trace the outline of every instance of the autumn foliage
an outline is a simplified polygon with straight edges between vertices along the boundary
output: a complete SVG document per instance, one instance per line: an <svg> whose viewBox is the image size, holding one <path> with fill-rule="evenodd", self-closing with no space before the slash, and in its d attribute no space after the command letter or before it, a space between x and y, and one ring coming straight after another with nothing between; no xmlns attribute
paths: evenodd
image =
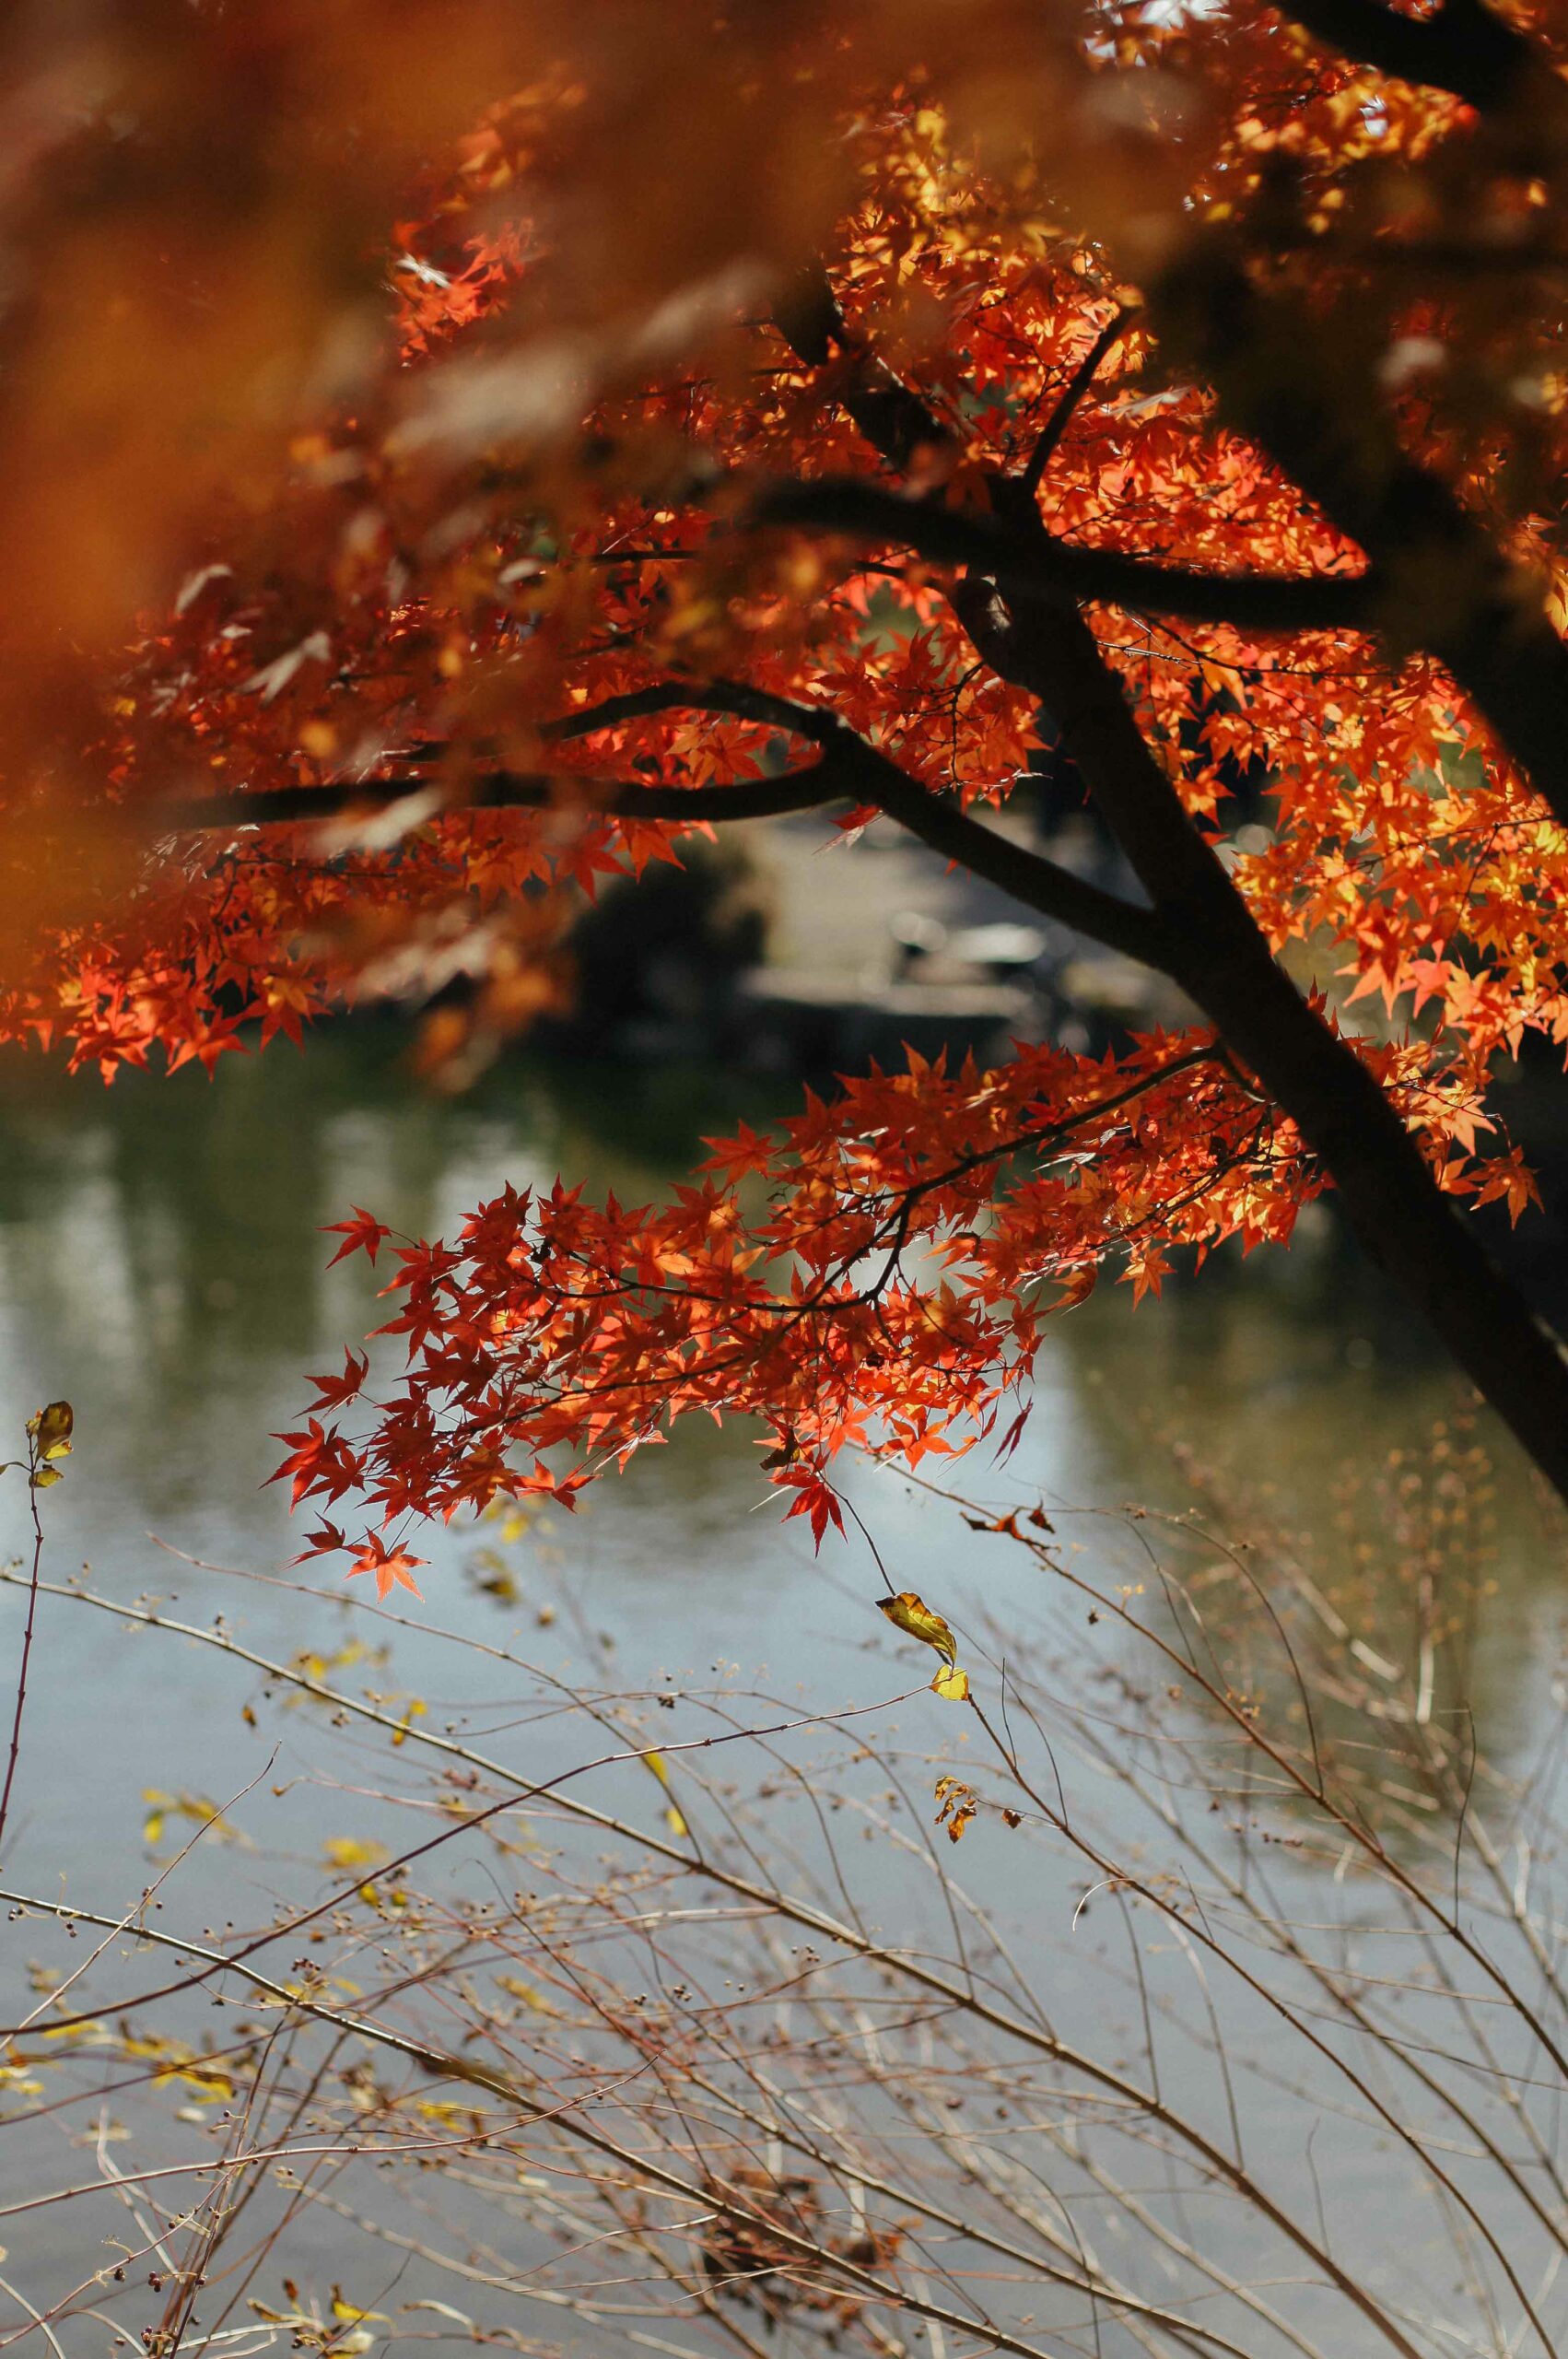
<svg viewBox="0 0 1568 2359"><path fill-rule="evenodd" d="M355 1355L287 1442L293 1495L382 1587L413 1579L404 1519L579 1486L696 1410L759 1419L768 1477L822 1535L847 1443L921 1458L1018 1431L1043 1320L1111 1269L1141 1294L1183 1253L1288 1239L1299 1207L1326 1185L1553 1480L1568 1479L1562 1362L1456 1209L1533 1193L1491 1096L1498 1062L1568 1039L1562 914L1568 887L1562 293L1568 239L1568 117L1552 11L1306 0L1293 7L1039 6L361 8L136 9L7 35L9 321L0 494L18 562L6 587L8 846L0 1025L93 1068L216 1061L367 997L443 998L418 1035L426 1073L453 1086L570 986L558 943L581 897L728 822L820 806L836 860L883 818L1182 987L1194 1018L1096 1060L1027 1043L998 1071L923 1063L853 1077L764 1136L743 1128L664 1205L603 1203L574 1180L482 1204L451 1240L392 1239L369 1209L341 1230L385 1271L406 1374L377 1391ZM1006 805L1044 746L1098 807L1136 880L1125 895L1077 877L1007 827Z"/></svg>

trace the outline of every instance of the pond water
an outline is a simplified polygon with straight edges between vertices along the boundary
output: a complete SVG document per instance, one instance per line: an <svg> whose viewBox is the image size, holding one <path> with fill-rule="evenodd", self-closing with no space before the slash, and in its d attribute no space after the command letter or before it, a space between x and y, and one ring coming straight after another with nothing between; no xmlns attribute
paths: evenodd
<svg viewBox="0 0 1568 2359"><path fill-rule="evenodd" d="M307 1394L303 1372L329 1367L377 1321L371 1275L360 1259L329 1273L322 1226L361 1203L403 1231L437 1235L498 1183L570 1175L638 1202L685 1168L696 1133L768 1110L714 1075L507 1068L455 1104L421 1097L404 1075L396 1039L367 1027L173 1081L67 1082L37 1060L0 1067L0 1443L17 1448L27 1414L54 1396L75 1403L77 1442L66 1482L43 1500L49 1579L90 1566L92 1587L112 1601L151 1596L196 1626L224 1619L263 1656L331 1653L352 1625L333 1569L287 1569L303 1537L266 1477ZM1050 1338L1024 1442L1004 1472L968 1461L957 1481L995 1508L1041 1498L1097 1573L1133 1562L1121 1504L1264 1521L1332 1569L1399 1449L1415 1463L1457 1394L1359 1264L1321 1227L1293 1256L1224 1265L1134 1312L1127 1289L1107 1286ZM725 1667L740 1682L823 1710L891 1695L904 1682L862 1543L830 1543L821 1560L766 1496L748 1432L694 1424L566 1517L546 1518L498 1555L496 1529L452 1528L422 1540L424 1595L375 1680L383 1694L417 1693L442 1725L504 1728L510 1694L504 1671L454 1652L448 1633L509 1645L551 1675L676 1691ZM320 1879L324 1840L382 1826L376 1805L304 1774L303 1735L241 1717L254 1685L213 1651L148 1635L70 1599L44 1596L6 1867L6 1886L111 1914L126 1907L153 1871L145 1793L251 1794L238 1813L252 1848L200 1846L180 1884L180 1924L253 1918ZM1518 1461L1502 1441L1484 1610L1467 1639L1462 1678L1484 1743L1510 1760L1540 1740L1562 1654L1562 1563ZM954 1511L884 1473L855 1469L848 1486L895 1576L954 1617L1028 1608L1057 1641L1084 1620L1080 1601L1042 1598L1037 1573L989 1553ZM33 2302L82 2247L78 2216L45 2212L0 2229L7 2274ZM976 1849L996 1903L1067 1956L1075 1898L1065 1882L1030 1902L1008 1891L1006 1865ZM59 2129L50 2148L0 2135L0 2203L83 2165ZM5 1928L0 1986L7 2023L37 2002L27 1975L47 1944L33 1925ZM0 1590L0 1688L10 1696L23 1601ZM14 1475L0 1489L8 1551L27 1546L26 1500ZM872 1907L902 1907L892 1870L872 1869ZM108 2347L99 2330L68 2350Z"/></svg>

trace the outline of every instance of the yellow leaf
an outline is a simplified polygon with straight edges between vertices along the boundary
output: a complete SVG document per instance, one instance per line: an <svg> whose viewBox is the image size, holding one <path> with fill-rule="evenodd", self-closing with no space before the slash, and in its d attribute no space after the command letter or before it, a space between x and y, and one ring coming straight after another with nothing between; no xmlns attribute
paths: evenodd
<svg viewBox="0 0 1568 2359"><path fill-rule="evenodd" d="M942 1657L944 1667L930 1683L932 1691L946 1700L965 1701L969 1696L968 1675L957 1667L955 1641L946 1619L927 1606L916 1592L907 1590L895 1597L877 1600L878 1607L895 1626L932 1648Z"/></svg>
<svg viewBox="0 0 1568 2359"><path fill-rule="evenodd" d="M415 2110L422 2118L450 2128L461 2128L473 2118L473 2108L462 2107L454 2101L428 2099L416 2101ZM347 2313L338 2312L341 2317Z"/></svg>
<svg viewBox="0 0 1568 2359"><path fill-rule="evenodd" d="M521 2001L532 2010L548 2014L556 2014L560 2011L534 1988L519 1978L509 1975L497 1975L496 1979L498 1987Z"/></svg>
<svg viewBox="0 0 1568 2359"><path fill-rule="evenodd" d="M978 1798L971 1788L956 1778L946 1775L937 1781L935 1791L940 1806L935 1824L945 1825L950 1842L958 1843L978 1811Z"/></svg>
<svg viewBox="0 0 1568 2359"><path fill-rule="evenodd" d="M43 1488L52 1486L64 1479L61 1470L52 1465L44 1465L40 1467L31 1479L33 1488Z"/></svg>
<svg viewBox="0 0 1568 2359"><path fill-rule="evenodd" d="M359 1897L380 1915L398 1914L407 1910L409 1900L406 1890L395 1884L382 1885L368 1880L358 1887Z"/></svg>
<svg viewBox="0 0 1568 2359"><path fill-rule="evenodd" d="M149 1806L149 1814L144 1825L144 1841L154 1846L161 1839L170 1814L179 1815L201 1827L210 1829L216 1840L229 1842L240 1839L226 1823L219 1806L208 1797L183 1791L177 1794L151 1788L143 1790L141 1800Z"/></svg>
<svg viewBox="0 0 1568 2359"><path fill-rule="evenodd" d="M379 1864L389 1857L386 1846L369 1839L339 1837L328 1838L323 1844L323 1854L329 1865L344 1870Z"/></svg>
<svg viewBox="0 0 1568 2359"><path fill-rule="evenodd" d="M414 1697L409 1700L401 1722L392 1738L392 1743L394 1748L401 1746L405 1741L410 1727L415 1719L426 1716L427 1707L423 1700Z"/></svg>
<svg viewBox="0 0 1568 2359"><path fill-rule="evenodd" d="M878 1607L895 1626L933 1648L950 1665L956 1661L956 1647L949 1625L943 1617L930 1610L914 1591L905 1591L893 1598L877 1600Z"/></svg>
<svg viewBox="0 0 1568 2359"><path fill-rule="evenodd" d="M369 2309L362 2309L355 2306L345 2300L338 2290L334 2289L331 2303L332 2315L342 2323L357 2324L369 2319L390 2322L389 2315Z"/></svg>
<svg viewBox="0 0 1568 2359"><path fill-rule="evenodd" d="M40 1459L48 1460L69 1453L74 1425L74 1413L69 1402L57 1401L48 1404L28 1421L28 1431L36 1440Z"/></svg>
<svg viewBox="0 0 1568 2359"><path fill-rule="evenodd" d="M650 1773L668 1792L670 1789L670 1774L664 1756L657 1750L650 1749L641 1756ZM673 1834L680 1837L689 1837L689 1828L681 1812L673 1802L664 1813L666 1823Z"/></svg>
<svg viewBox="0 0 1568 2359"><path fill-rule="evenodd" d="M235 2083L228 2073L218 2067L193 2059L189 2061L166 2065L153 2074L156 2083L184 2083L207 2099L231 2099L236 2093Z"/></svg>

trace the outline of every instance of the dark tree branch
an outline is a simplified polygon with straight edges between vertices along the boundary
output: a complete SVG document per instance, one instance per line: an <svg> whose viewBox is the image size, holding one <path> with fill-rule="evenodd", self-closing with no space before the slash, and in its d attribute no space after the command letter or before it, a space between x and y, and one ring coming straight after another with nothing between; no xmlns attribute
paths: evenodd
<svg viewBox="0 0 1568 2359"><path fill-rule="evenodd" d="M1071 872L988 827L949 801L935 796L825 709L782 698L729 679L699 685L676 682L649 687L546 725L542 734L583 736L638 715L685 708L749 718L822 746L825 767L845 781L836 791L874 805L944 858L987 878L1036 910L1161 971L1168 971L1169 948L1153 914L1074 875Z"/></svg>
<svg viewBox="0 0 1568 2359"><path fill-rule="evenodd" d="M1002 675L1036 696L1056 717L1064 741L1153 903L1171 951L1168 969L1294 1124L1329 1177L1360 1241L1395 1280L1561 1496L1568 1500L1568 1363L1557 1340L1492 1262L1473 1228L1443 1192L1379 1082L1349 1044L1316 1014L1275 959L1239 893L1188 816L1139 729L1119 682L1082 617L1065 602L1006 603L986 583L970 583L958 606L979 652Z"/></svg>
<svg viewBox="0 0 1568 2359"><path fill-rule="evenodd" d="M838 356L840 370L836 394L860 433L896 472L906 474L919 454L954 447L952 429L849 328L823 265L814 260L798 274L778 309L779 330L795 353L810 366L826 367Z"/></svg>
<svg viewBox="0 0 1568 2359"><path fill-rule="evenodd" d="M569 774L488 772L448 803L434 781L405 777L223 795L159 807L154 823L168 831L216 829L346 818L357 811L392 810L402 801L418 806L419 818L470 809L563 807L645 821L726 823L800 813L837 801L874 806L947 859L995 882L1044 916L1162 971L1168 969L1168 946L1153 916L986 827L919 784L827 710L731 681L654 684L542 725L541 736L579 739L634 718L679 709L754 720L818 745L820 760L776 778L703 787L660 786Z"/></svg>
<svg viewBox="0 0 1568 2359"><path fill-rule="evenodd" d="M305 786L225 794L150 806L152 827L162 832L203 832L346 818L355 813L395 810L400 802L421 805L421 819L474 810L575 808L623 818L658 822L750 820L806 811L851 796L853 790L840 765L824 760L774 778L701 787L659 786L573 774L494 771L470 780L449 798L427 779L402 776L314 787Z"/></svg>
<svg viewBox="0 0 1568 2359"><path fill-rule="evenodd" d="M836 743L839 725L835 715L825 709L802 703L730 679L720 678L703 683L675 680L651 684L535 724L535 733L544 743L576 742L623 725L626 722L682 710L708 711L747 720L822 746ZM437 763L451 751L445 742L431 742L411 747L397 757L398 761L415 767ZM472 745L473 754L494 753L494 740Z"/></svg>
<svg viewBox="0 0 1568 2359"><path fill-rule="evenodd" d="M439 804L440 810L579 807L649 821L755 819L804 811L849 794L841 766L822 762L770 778L705 787L656 786L635 780L606 780L575 773L518 772L498 769L480 773ZM450 748L430 743L398 757L404 770L361 780L234 793L155 805L154 823L174 831L314 822L427 798L442 791L416 770L443 757ZM620 726L628 721L679 710L702 710L749 720L841 754L840 725L825 710L728 680L702 685L676 682L652 684L539 724L537 734L546 742L573 742Z"/></svg>
<svg viewBox="0 0 1568 2359"><path fill-rule="evenodd" d="M1176 974L1174 949L1163 921L1153 913L1079 878L1056 863L989 828L953 803L934 796L872 748L860 745L854 757L858 793L951 863L991 882L1025 906L1161 973Z"/></svg>
<svg viewBox="0 0 1568 2359"><path fill-rule="evenodd" d="M721 677L701 682L673 680L626 693L542 724L538 734L546 740L575 740L619 725L627 720L680 710L703 711L750 721L825 747L842 743L843 726L828 709L781 697L736 680Z"/></svg>
<svg viewBox="0 0 1568 2359"><path fill-rule="evenodd" d="M951 862L989 879L1039 913L1161 971L1169 971L1169 947L1153 914L1073 874L1071 871L982 825L952 802L933 794L825 709L784 698L728 679L701 685L672 683L637 691L546 728L583 735L633 715L681 708L729 714L761 722L822 746L820 771L832 775L835 794L873 805ZM714 803L738 790L708 790Z"/></svg>
<svg viewBox="0 0 1568 2359"><path fill-rule="evenodd" d="M1104 325L1059 397L1036 443L1020 479L1023 489L1033 498L1071 420L1110 350L1119 339L1130 315L1129 308L1122 305Z"/></svg>
<svg viewBox="0 0 1568 2359"><path fill-rule="evenodd" d="M1178 981L1288 1116L1335 1185L1351 1224L1372 1256L1389 1272L1561 1496L1568 1501L1568 1362L1558 1341L1501 1272L1435 1180L1375 1075L1300 995L1145 742L1117 676L1075 604L1082 596L1136 604L1156 602L1082 585L1062 564L1080 556L1052 544L1024 486L997 479L991 487L999 520L992 525L874 491L858 511L866 534L921 545L888 519L909 513L938 520L922 553L977 571L954 589L954 604L979 654L998 675L1028 691L1057 721L1062 738L1152 902L1163 955L1152 959ZM1263 586L1266 591L1352 593L1361 628L1376 585L1367 581ZM1344 522L1310 479L1296 478L1376 560L1380 543ZM1311 452L1322 424L1310 403L1299 428ZM1568 709L1553 675L1548 697L1557 696L1559 759ZM1281 367L1281 442L1289 440L1288 372ZM1287 342L1304 373L1308 360L1296 320ZM981 871L1012 891L1017 887L993 865ZM1343 457L1346 446L1325 433L1328 446ZM1288 452L1258 436L1288 467ZM1422 477L1417 507L1434 490ZM1397 542L1407 560L1421 551ZM993 558L975 551L989 539Z"/></svg>
<svg viewBox="0 0 1568 2359"><path fill-rule="evenodd" d="M1232 625L1258 632L1371 628L1377 586L1370 577L1230 575L1188 569L1117 553L1069 546L1050 537L919 499L907 498L855 478L778 485L760 499L753 512L758 523L815 528L876 543L898 542L934 562L977 569L1022 595L1052 595Z"/></svg>
<svg viewBox="0 0 1568 2359"><path fill-rule="evenodd" d="M1543 61L1531 43L1479 0L1447 0L1434 14L1417 18L1383 5L1381 0L1275 0L1281 13L1341 56L1411 84L1445 89L1484 113L1507 107L1529 78L1546 78Z"/></svg>
<svg viewBox="0 0 1568 2359"><path fill-rule="evenodd" d="M1541 596L1442 481L1407 457L1371 376L1346 381L1342 355L1303 334L1299 307L1288 298L1261 292L1233 253L1208 248L1156 283L1150 299L1161 326L1213 384L1228 421L1261 447L1343 533L1365 550L1371 570L1364 579L1376 599L1374 625L1400 646L1422 645L1446 666L1556 816L1568 825L1568 650L1550 622Z"/></svg>

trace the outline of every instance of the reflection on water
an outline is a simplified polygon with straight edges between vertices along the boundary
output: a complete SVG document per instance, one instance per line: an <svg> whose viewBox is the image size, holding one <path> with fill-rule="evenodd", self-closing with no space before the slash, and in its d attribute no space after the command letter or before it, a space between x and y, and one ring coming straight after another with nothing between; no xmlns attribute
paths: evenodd
<svg viewBox="0 0 1568 2359"><path fill-rule="evenodd" d="M268 1436L299 1413L305 1370L326 1367L378 1321L374 1278L361 1260L329 1273L324 1225L359 1203L410 1234L437 1235L505 1178L523 1184L562 1172L638 1202L686 1168L700 1133L770 1108L715 1074L509 1068L457 1104L424 1098L405 1080L395 1037L345 1028L295 1054L225 1060L216 1078L123 1076L111 1092L16 1057L0 1069L0 1420L14 1433L38 1400L64 1394L76 1403L80 1445L68 1488L52 1504L61 1548L148 1579L147 1531L194 1554L280 1566L298 1544L279 1492L263 1487L278 1454ZM1051 1333L1031 1428L1003 1480L972 1461L965 1479L999 1498L1048 1492L1069 1505L1140 1500L1258 1528L1315 1553L1314 1577L1328 1583L1408 1575L1414 1541L1387 1548L1433 1422L1454 1411L1458 1392L1365 1271L1321 1226L1295 1252L1243 1263L1231 1256L1134 1315L1126 1290L1109 1285ZM726 1597L743 1597L805 1553L761 1499L750 1435L691 1421L670 1449L645 1452L624 1483L601 1485L571 1528L571 1555L586 1594L601 1585L638 1628L679 1630L689 1605L714 1610L707 1569L722 1566ZM1556 1590L1555 1545L1545 1541L1527 1473L1501 1437L1497 1530L1483 1535L1496 1585L1476 1675L1507 1696L1513 1718L1533 1649L1531 1602ZM893 1545L923 1557L930 1519L895 1482L861 1476ZM473 1540L462 1530L432 1539L431 1609L439 1619L458 1591L447 1576Z"/></svg>
<svg viewBox="0 0 1568 2359"><path fill-rule="evenodd" d="M364 1200L400 1229L433 1234L505 1177L525 1181L562 1170L635 1198L686 1168L699 1133L742 1110L715 1076L645 1075L623 1069L492 1074L481 1093L452 1105L412 1093L391 1045L373 1034L342 1032L313 1046L309 1055L226 1060L212 1085L191 1070L169 1083L124 1076L110 1093L14 1058L0 1072L0 1309L24 1393L70 1380L106 1413L98 1438L139 1466L138 1496L175 1505L165 1485L192 1478L210 1496L212 1441L244 1451L242 1473L267 1461L253 1413L278 1384L295 1401L303 1360L361 1331L372 1310L358 1272L328 1276L321 1226ZM1285 1483L1402 1433L1413 1439L1424 1409L1444 1400L1387 1303L1355 1265L1323 1250L1258 1262L1242 1280L1231 1262L1134 1322L1114 1292L1057 1331L1047 1390L1067 1386L1110 1460L1136 1458L1129 1438L1148 1418L1198 1417L1234 1438L1252 1472L1266 1430L1272 1477ZM1107 1387L1098 1404L1083 1380L1098 1370ZM761 1113L753 1086L743 1110Z"/></svg>
<svg viewBox="0 0 1568 2359"><path fill-rule="evenodd" d="M76 1405L77 1448L67 1483L46 1500L53 1576L90 1561L98 1587L119 1600L156 1591L198 1625L220 1614L275 1658L340 1643L345 1621L334 1575L311 1567L300 1589L242 1586L188 1559L280 1573L299 1543L279 1491L263 1487L277 1453L269 1436L298 1416L305 1370L328 1367L377 1320L373 1276L360 1260L329 1273L322 1226L361 1203L403 1231L438 1234L496 1185L568 1176L638 1202L688 1166L696 1134L771 1110L715 1075L507 1069L457 1105L415 1095L380 1035L344 1029L296 1055L226 1060L215 1080L122 1078L111 1093L16 1059L0 1070L0 1429L13 1437L39 1402L64 1395ZM1374 1622L1410 1666L1447 1612L1445 1565L1464 1566L1467 1626L1445 1630L1432 1708L1474 1706L1483 1743L1510 1757L1539 1735L1559 1653L1560 1543L1510 1446L1498 1438L1496 1496L1488 1504L1461 1455L1489 1438L1454 1424L1459 1396L1366 1274L1322 1227L1293 1256L1220 1265L1134 1314L1127 1291L1108 1285L1051 1336L1025 1440L1004 1472L969 1461L957 1482L999 1505L1047 1497L1063 1545L1104 1580L1147 1579L1140 1532L1118 1510L1130 1499L1252 1542L1257 1563L1291 1563L1332 1615ZM888 1692L886 1641L864 1552L842 1545L814 1564L798 1521L784 1527L760 1485L751 1436L695 1420L619 1482L599 1485L575 1518L543 1518L499 1568L474 1560L493 1535L458 1528L421 1541L430 1632L400 1635L383 1685L416 1691L456 1725L507 1726L509 1696L437 1634L509 1635L539 1664L636 1684L707 1677L722 1661L824 1708ZM244 1691L213 1655L147 1639L81 1606L46 1599L9 1861L19 1883L118 1907L145 1880L142 1790L272 1791L253 1849L199 1853L186 1888L188 1908L224 1917L261 1913L314 1872L338 1803L297 1778L304 1755L241 1718ZM1082 1610L897 1476L863 1468L849 1485L897 1582L1000 1626L1025 1609L1064 1649L1080 1642ZM0 1648L14 1661L19 1604L0 1592ZM25 1501L0 1491L10 1546L22 1545ZM14 1991L26 1959L0 1959L0 1986Z"/></svg>
<svg viewBox="0 0 1568 2359"><path fill-rule="evenodd" d="M602 1186L645 1187L703 1113L700 1090L680 1104L617 1085L604 1111L622 1120L591 1130L566 1092L528 1079L492 1080L486 1094L451 1108L412 1096L391 1049L373 1038L340 1036L313 1047L310 1056L228 1061L212 1086L192 1072L165 1084L130 1076L107 1093L13 1061L0 1077L0 1218L4 1270L0 1309L21 1391L76 1389L86 1423L149 1510L202 1509L268 1467L264 1416L301 1396L300 1371L311 1356L365 1327L371 1309L365 1286L327 1278L321 1227L350 1200L370 1199L400 1229L431 1234L505 1175L527 1180L561 1167L586 1168ZM221 1512L275 1532L280 1527L231 1495Z"/></svg>

